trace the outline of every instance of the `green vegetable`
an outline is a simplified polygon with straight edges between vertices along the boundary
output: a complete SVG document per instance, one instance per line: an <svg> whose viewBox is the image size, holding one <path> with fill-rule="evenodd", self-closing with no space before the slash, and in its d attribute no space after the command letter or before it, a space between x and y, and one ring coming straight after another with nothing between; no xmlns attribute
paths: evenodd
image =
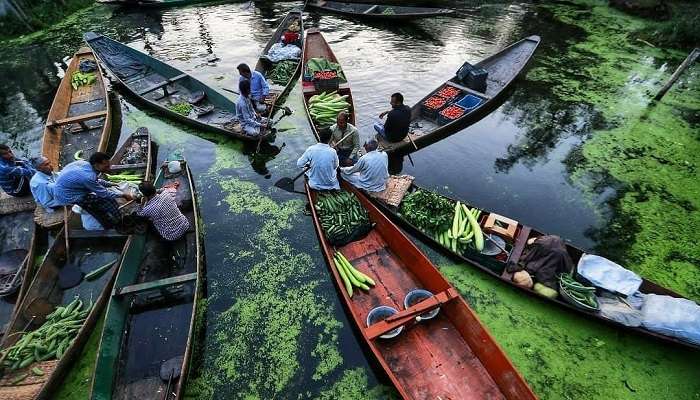
<svg viewBox="0 0 700 400"><path fill-rule="evenodd" d="M342 96L334 92L330 93L324 93L313 96L308 100L308 110L314 122L319 126L329 126L335 123L338 115L341 111L349 112L350 106L347 100L348 95Z"/></svg>
<svg viewBox="0 0 700 400"><path fill-rule="evenodd" d="M596 288L591 286L591 287L586 286L575 280L575 278L570 274L560 274L559 278L561 290L565 291L567 295L582 304L594 309L599 309L599 304L595 295Z"/></svg>
<svg viewBox="0 0 700 400"><path fill-rule="evenodd" d="M353 291L351 282L348 277L340 261L336 259L334 259L334 263L339 274L344 283L346 290L347 294L351 299L353 295Z"/></svg>
<svg viewBox="0 0 700 400"><path fill-rule="evenodd" d="M116 262L116 260L111 262L110 262L101 267L98 268L85 275L85 277L84 277L87 281L91 281L96 279L102 275L112 267Z"/></svg>
<svg viewBox="0 0 700 400"><path fill-rule="evenodd" d="M449 227L454 215L454 207L451 201L443 196L431 192L418 189L407 195L403 200L400 207L400 214L410 223L429 235L433 236L443 232Z"/></svg>
<svg viewBox="0 0 700 400"><path fill-rule="evenodd" d="M83 159L82 154L83 154L83 150L79 150L73 154L75 155L73 156L74 160L81 160Z"/></svg>
<svg viewBox="0 0 700 400"><path fill-rule="evenodd" d="M482 251L484 246L483 234L480 227L478 222L474 215L470 212L466 212L466 218L468 219L472 229L474 232L474 241L475 247L477 251Z"/></svg>
<svg viewBox="0 0 700 400"><path fill-rule="evenodd" d="M97 79L95 72L84 73L77 71L72 74L71 81L71 85L75 91L80 87L86 85L90 85L94 83Z"/></svg>
<svg viewBox="0 0 700 400"><path fill-rule="evenodd" d="M31 369L31 371L34 375L38 376L42 376L44 375L44 371L41 369L37 367L35 367Z"/></svg>
<svg viewBox="0 0 700 400"><path fill-rule="evenodd" d="M29 375L28 373L24 373L19 375L10 383L13 385L15 385L25 380Z"/></svg>
<svg viewBox="0 0 700 400"><path fill-rule="evenodd" d="M366 211L354 194L344 191L337 193L322 194L318 196L315 206L319 214L319 220L327 238L333 243L347 237L358 227L370 222Z"/></svg>
<svg viewBox="0 0 700 400"><path fill-rule="evenodd" d="M533 290L540 295L548 298L553 299L557 298L558 294L559 293L555 290L544 285L540 283L535 283L534 287L533 285Z"/></svg>
<svg viewBox="0 0 700 400"><path fill-rule="evenodd" d="M277 63L267 76L268 79L272 80L273 83L281 85L286 85L296 72L299 61L285 60Z"/></svg>
<svg viewBox="0 0 700 400"><path fill-rule="evenodd" d="M189 103L181 102L179 103L171 104L167 106L169 110L179 114L185 116L189 115L193 108Z"/></svg>

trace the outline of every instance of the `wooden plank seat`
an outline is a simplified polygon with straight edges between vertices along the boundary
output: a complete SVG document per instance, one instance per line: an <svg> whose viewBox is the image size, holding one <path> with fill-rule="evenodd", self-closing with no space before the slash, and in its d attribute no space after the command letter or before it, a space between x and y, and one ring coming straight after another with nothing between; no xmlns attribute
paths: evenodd
<svg viewBox="0 0 700 400"><path fill-rule="evenodd" d="M126 236L120 233L113 229L101 230L71 229L69 234L71 239L76 238L74 239L105 238L116 238Z"/></svg>
<svg viewBox="0 0 700 400"><path fill-rule="evenodd" d="M532 229L527 226L523 226L517 236L514 242L514 245L506 264L507 265L502 274L503 279L512 280L513 273L508 272L508 267L517 264L526 246Z"/></svg>
<svg viewBox="0 0 700 400"><path fill-rule="evenodd" d="M156 90L163 89L166 96L169 94L167 91L166 86L167 86L177 81L189 76L186 74L183 74L167 79L164 81L157 84L151 86L143 90L138 93L139 96L143 96ZM170 93L171 94L175 92Z"/></svg>
<svg viewBox="0 0 700 400"><path fill-rule="evenodd" d="M464 86L458 84L452 81L447 81L446 84L466 92L482 98L488 100L492 99L491 98L491 97L485 94L486 93L479 92Z"/></svg>
<svg viewBox="0 0 700 400"><path fill-rule="evenodd" d="M450 288L416 304L409 308L391 316L380 322L376 323L365 329L366 336L370 341L388 332L406 324L415 319L416 315L425 313L459 297L459 293L453 288Z"/></svg>
<svg viewBox="0 0 700 400"><path fill-rule="evenodd" d="M107 117L107 111L105 110L94 112L66 118L51 121L47 123L46 127L53 130L53 129L71 124L77 123L81 126L84 131L90 129L85 123L85 121L101 118Z"/></svg>
<svg viewBox="0 0 700 400"><path fill-rule="evenodd" d="M197 272L186 274L173 277L165 278L149 282L142 283L126 286L121 288L116 291L116 295L121 296L129 294L134 294L154 289L194 281L197 279Z"/></svg>

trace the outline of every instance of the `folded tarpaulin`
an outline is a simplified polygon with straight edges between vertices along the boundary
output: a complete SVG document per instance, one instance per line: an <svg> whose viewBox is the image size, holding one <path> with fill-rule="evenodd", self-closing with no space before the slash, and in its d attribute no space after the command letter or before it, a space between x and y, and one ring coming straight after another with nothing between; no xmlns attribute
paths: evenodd
<svg viewBox="0 0 700 400"><path fill-rule="evenodd" d="M665 335L674 337L700 345L700 306L690 300L682 298L676 298L669 296L650 294L645 296L642 308L642 326L649 330Z"/></svg>
<svg viewBox="0 0 700 400"><path fill-rule="evenodd" d="M274 63L285 60L298 60L301 54L301 50L298 46L291 44L284 45L280 43L275 43L269 50L265 57Z"/></svg>
<svg viewBox="0 0 700 400"><path fill-rule="evenodd" d="M312 58L307 61L306 67L308 75L312 75L316 72L321 71L336 71L341 82L348 82L342 70L342 67L337 63L332 62L324 58Z"/></svg>
<svg viewBox="0 0 700 400"><path fill-rule="evenodd" d="M578 262L577 270L578 274L590 281L594 286L625 296L629 296L638 291L642 281L640 276L605 258L596 255L584 254Z"/></svg>

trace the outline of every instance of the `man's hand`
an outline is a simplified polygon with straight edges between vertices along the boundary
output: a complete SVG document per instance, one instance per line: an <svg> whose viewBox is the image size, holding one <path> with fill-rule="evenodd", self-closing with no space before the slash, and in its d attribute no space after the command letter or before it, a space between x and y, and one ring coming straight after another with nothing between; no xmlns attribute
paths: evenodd
<svg viewBox="0 0 700 400"><path fill-rule="evenodd" d="M379 118L382 119L390 112L388 111L384 111L386 112L383 112L379 114Z"/></svg>

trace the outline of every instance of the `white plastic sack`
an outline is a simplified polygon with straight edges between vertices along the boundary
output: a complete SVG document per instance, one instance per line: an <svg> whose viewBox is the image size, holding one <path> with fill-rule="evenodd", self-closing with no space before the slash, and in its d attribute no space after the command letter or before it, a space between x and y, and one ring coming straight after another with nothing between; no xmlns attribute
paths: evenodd
<svg viewBox="0 0 700 400"><path fill-rule="evenodd" d="M299 59L301 55L301 50L298 46L291 44L285 45L281 43L275 43L268 52L266 56L271 62L275 63L280 61L285 60Z"/></svg>
<svg viewBox="0 0 700 400"><path fill-rule="evenodd" d="M646 294L642 310L642 326L649 330L700 345L700 306L691 300L660 295Z"/></svg>
<svg viewBox="0 0 700 400"><path fill-rule="evenodd" d="M605 258L596 255L584 254L578 262L577 271L579 274L588 280L595 286L625 296L629 296L638 291L643 279L636 274Z"/></svg>

